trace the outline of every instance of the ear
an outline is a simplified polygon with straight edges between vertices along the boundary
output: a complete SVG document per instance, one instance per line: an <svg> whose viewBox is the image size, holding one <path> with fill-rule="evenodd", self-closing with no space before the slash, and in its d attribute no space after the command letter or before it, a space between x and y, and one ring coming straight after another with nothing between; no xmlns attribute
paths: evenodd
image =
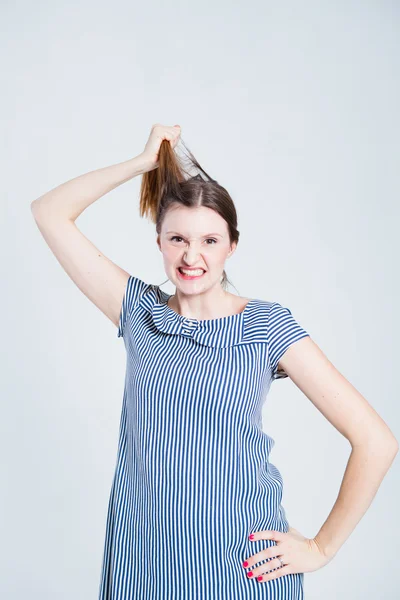
<svg viewBox="0 0 400 600"><path fill-rule="evenodd" d="M234 253L237 247L237 242L233 242L231 246L231 250L229 251L228 256L229 258Z"/></svg>
<svg viewBox="0 0 400 600"><path fill-rule="evenodd" d="M161 251L160 236L158 233L156 240L156 242L158 246L160 251Z"/></svg>

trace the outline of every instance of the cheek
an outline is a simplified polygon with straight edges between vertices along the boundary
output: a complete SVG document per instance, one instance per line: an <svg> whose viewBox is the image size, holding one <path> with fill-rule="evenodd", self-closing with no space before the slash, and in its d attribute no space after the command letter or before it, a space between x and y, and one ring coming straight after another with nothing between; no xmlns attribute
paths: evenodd
<svg viewBox="0 0 400 600"><path fill-rule="evenodd" d="M214 264L221 266L223 266L227 258L227 252L225 248L220 248L222 249L215 249L215 250L210 258Z"/></svg>
<svg viewBox="0 0 400 600"><path fill-rule="evenodd" d="M165 249L163 254L164 262L165 265L175 265L179 259L180 253L178 248L170 247L166 249Z"/></svg>

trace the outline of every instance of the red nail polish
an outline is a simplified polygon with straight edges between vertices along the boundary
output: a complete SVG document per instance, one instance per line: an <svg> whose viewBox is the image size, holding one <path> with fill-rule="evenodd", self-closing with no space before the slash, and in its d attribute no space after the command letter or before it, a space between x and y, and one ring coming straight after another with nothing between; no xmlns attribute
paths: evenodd
<svg viewBox="0 0 400 600"><path fill-rule="evenodd" d="M253 575L252 571L249 571L247 574L248 577L252 577Z"/></svg>
<svg viewBox="0 0 400 600"><path fill-rule="evenodd" d="M254 538L254 534L250 534L249 537L250 540L253 540Z"/></svg>
<svg viewBox="0 0 400 600"><path fill-rule="evenodd" d="M262 581L263 577L262 579L262 576L260 576L256 579L259 581Z"/></svg>
<svg viewBox="0 0 400 600"><path fill-rule="evenodd" d="M248 562L246 561L243 562L243 567L247 567L248 566Z"/></svg>

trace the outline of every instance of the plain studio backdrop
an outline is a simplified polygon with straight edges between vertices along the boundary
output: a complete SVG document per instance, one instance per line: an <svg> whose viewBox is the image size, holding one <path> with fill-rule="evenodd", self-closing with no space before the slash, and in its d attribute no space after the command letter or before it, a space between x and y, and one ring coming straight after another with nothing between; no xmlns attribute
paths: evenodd
<svg viewBox="0 0 400 600"><path fill-rule="evenodd" d="M238 295L279 302L288 307L332 362L369 401L399 438L399 204L400 6L395 1L253 2L149 3L82 1L33 4L25 0L2 4L2 182L4 190L2 227L1 526L0 596L9 600L87 600L98 595L108 501L116 460L125 368L125 349L114 325L77 288L49 250L31 215L30 202L63 182L89 171L127 160L142 152L153 123L182 125L182 138L207 172L229 190L237 206L240 242L226 269ZM351 447L289 379L274 381L263 411L263 428L276 442L269 459L280 469L284 480L283 502L290 524L309 538L317 533L335 502ZM320 570L304 575L306 600L398 598L399 468L396 459L362 520L331 562ZM159 284L166 279L153 223L138 216L140 176L100 198L77 219L78 228L110 259L145 282ZM169 281L162 288L171 294L175 289Z"/></svg>

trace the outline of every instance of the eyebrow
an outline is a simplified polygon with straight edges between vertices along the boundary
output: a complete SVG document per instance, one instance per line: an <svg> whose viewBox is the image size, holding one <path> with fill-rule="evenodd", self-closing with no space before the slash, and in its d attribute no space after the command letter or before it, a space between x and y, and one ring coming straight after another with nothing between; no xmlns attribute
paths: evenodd
<svg viewBox="0 0 400 600"><path fill-rule="evenodd" d="M221 234L217 233L208 233L210 234L206 234L202 237L216 236L221 237L224 237ZM181 234L181 233L174 231L167 231L167 234L169 234L173 233L178 235L182 237L186 237Z"/></svg>

